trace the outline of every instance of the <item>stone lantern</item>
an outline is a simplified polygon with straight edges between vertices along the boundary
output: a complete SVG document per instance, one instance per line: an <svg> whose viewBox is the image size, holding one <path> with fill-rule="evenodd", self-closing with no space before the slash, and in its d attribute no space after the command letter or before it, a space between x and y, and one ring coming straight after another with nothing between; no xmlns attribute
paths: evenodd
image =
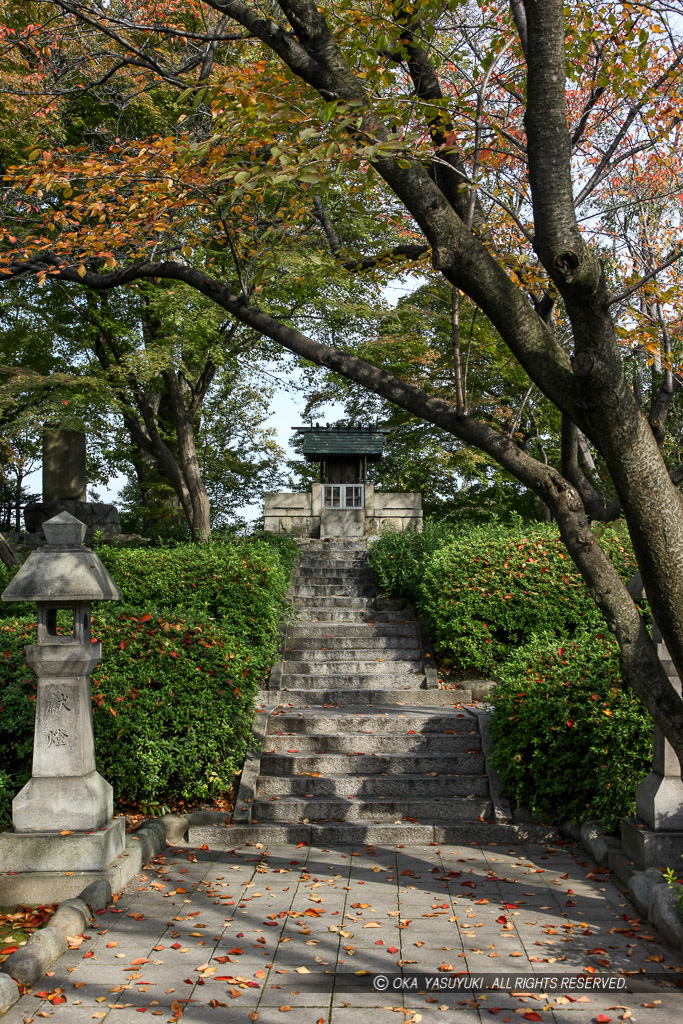
<svg viewBox="0 0 683 1024"><path fill-rule="evenodd" d="M123 596L97 555L82 547L86 526L65 511L43 524L47 544L32 553L2 595L4 601L36 601L38 609L38 643L26 649L26 661L38 678L32 778L13 800L12 829L0 835L0 871L95 871L104 869L125 849L124 819L113 820L113 791L109 783L96 772L90 684L90 674L101 658L101 643L92 643L90 627L91 601L118 600Z"/></svg>

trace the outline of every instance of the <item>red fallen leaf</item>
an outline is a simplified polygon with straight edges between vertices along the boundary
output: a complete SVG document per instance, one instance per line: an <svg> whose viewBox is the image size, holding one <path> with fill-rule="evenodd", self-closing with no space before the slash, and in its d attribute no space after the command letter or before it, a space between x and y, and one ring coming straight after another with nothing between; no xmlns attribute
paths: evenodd
<svg viewBox="0 0 683 1024"><path fill-rule="evenodd" d="M68 1002L64 996L55 995L51 1000L52 1005L56 1005Z"/></svg>
<svg viewBox="0 0 683 1024"><path fill-rule="evenodd" d="M137 1007L136 1010L136 1012L138 1012L142 1013L147 1012L147 1007Z"/></svg>
<svg viewBox="0 0 683 1024"><path fill-rule="evenodd" d="M169 652L170 657L177 660L178 656L177 652Z"/></svg>
<svg viewBox="0 0 683 1024"><path fill-rule="evenodd" d="M496 919L496 923L502 924L506 924L507 922L507 918L505 915L501 915Z"/></svg>
<svg viewBox="0 0 683 1024"><path fill-rule="evenodd" d="M575 721L573 719L569 719L565 722L568 727L572 727L575 725Z"/></svg>
<svg viewBox="0 0 683 1024"><path fill-rule="evenodd" d="M210 1004L212 1008L222 1007L226 1007L227 1005L226 1003L218 1001L217 999L213 998L210 1000Z"/></svg>
<svg viewBox="0 0 683 1024"><path fill-rule="evenodd" d="M181 944L176 942L176 943L171 944L171 948L174 949L179 949L181 948Z"/></svg>
<svg viewBox="0 0 683 1024"><path fill-rule="evenodd" d="M10 946L0 949L0 954L10 954L16 951L19 947L15 945Z"/></svg>
<svg viewBox="0 0 683 1024"><path fill-rule="evenodd" d="M126 645L126 641L125 640L121 640L119 645L121 650L125 650Z"/></svg>
<svg viewBox="0 0 683 1024"><path fill-rule="evenodd" d="M461 886L466 887L476 888L476 884L472 881L466 881L462 883L461 882Z"/></svg>
<svg viewBox="0 0 683 1024"><path fill-rule="evenodd" d="M389 948L388 946L388 952L392 953L390 954L395 954L399 952L398 948L394 946L390 946Z"/></svg>
<svg viewBox="0 0 683 1024"><path fill-rule="evenodd" d="M518 905L517 905L513 903L507 903L503 905L505 909L518 909Z"/></svg>
<svg viewBox="0 0 683 1024"><path fill-rule="evenodd" d="M601 1013L596 1017L596 1021L600 1024L610 1024L611 1018L606 1015Z"/></svg>
<svg viewBox="0 0 683 1024"><path fill-rule="evenodd" d="M542 1021L543 1019L541 1015L535 1011L530 1011L520 1015L525 1019L531 1021Z"/></svg>
<svg viewBox="0 0 683 1024"><path fill-rule="evenodd" d="M150 961L146 958L137 958L130 961L131 965L134 966L141 965L149 962Z"/></svg>
<svg viewBox="0 0 683 1024"><path fill-rule="evenodd" d="M228 951L229 955L241 955L244 951L240 948L236 947Z"/></svg>
<svg viewBox="0 0 683 1024"><path fill-rule="evenodd" d="M85 953L83 958L94 958L94 953L91 951L89 951Z"/></svg>

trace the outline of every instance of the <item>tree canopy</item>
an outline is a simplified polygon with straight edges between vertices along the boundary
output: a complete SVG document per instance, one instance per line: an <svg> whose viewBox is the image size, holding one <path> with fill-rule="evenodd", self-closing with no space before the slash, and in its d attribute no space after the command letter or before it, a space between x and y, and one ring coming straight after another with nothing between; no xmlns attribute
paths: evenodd
<svg viewBox="0 0 683 1024"><path fill-rule="evenodd" d="M607 518L609 490L626 518L652 608L676 664L683 674L683 521L676 467L667 464L666 429L678 389L680 258L681 135L683 54L678 4L511 0L509 7L483 0L314 3L310 0L49 0L25 5L6 0L0 59L6 85L1 116L17 141L4 155L2 275L47 284L66 281L101 293L137 282L179 282L202 294L236 322L304 359L339 374L479 451L536 494L558 522L564 542L620 643L622 673L683 758L683 703L666 678L636 604L594 540L589 519ZM452 304L451 385L415 371L399 340L390 362L345 341L343 326L353 297L371 304L373 289L406 268L444 279ZM470 394L458 317L465 300L476 308L503 345L518 382L527 379L562 420L561 466L555 465L510 427L509 402L488 410Z"/></svg>

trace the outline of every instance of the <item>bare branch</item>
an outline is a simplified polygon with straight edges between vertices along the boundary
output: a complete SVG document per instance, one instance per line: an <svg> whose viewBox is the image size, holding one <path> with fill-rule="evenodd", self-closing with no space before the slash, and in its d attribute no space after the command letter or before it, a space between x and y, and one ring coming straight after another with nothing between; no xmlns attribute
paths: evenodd
<svg viewBox="0 0 683 1024"><path fill-rule="evenodd" d="M669 259L644 275L634 284L617 295L608 299L608 305L612 305L627 298L656 276L661 272L671 266L683 256L683 248L675 252Z"/></svg>

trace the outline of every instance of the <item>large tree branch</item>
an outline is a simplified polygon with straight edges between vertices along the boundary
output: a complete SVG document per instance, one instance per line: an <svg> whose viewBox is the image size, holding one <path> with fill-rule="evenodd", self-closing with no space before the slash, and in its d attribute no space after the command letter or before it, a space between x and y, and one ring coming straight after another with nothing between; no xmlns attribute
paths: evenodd
<svg viewBox="0 0 683 1024"><path fill-rule="evenodd" d="M321 344L249 305L222 283L208 277L204 272L182 264L164 263L138 265L137 278L157 278L183 281L211 299L245 325L270 338L297 355L351 379L391 402L485 452L512 475L534 491L551 510L571 555L618 640L625 677L633 683L656 723L667 733L679 756L683 761L683 727L679 727L681 702L662 669L653 645L636 606L615 570L598 545L591 531L579 496L573 486L551 466L544 466L516 445L507 435L467 415L461 415L447 402L350 353ZM132 268L117 273L102 275L87 271L82 282L75 268L67 268L60 274L91 287L107 289L122 278L132 279Z"/></svg>

